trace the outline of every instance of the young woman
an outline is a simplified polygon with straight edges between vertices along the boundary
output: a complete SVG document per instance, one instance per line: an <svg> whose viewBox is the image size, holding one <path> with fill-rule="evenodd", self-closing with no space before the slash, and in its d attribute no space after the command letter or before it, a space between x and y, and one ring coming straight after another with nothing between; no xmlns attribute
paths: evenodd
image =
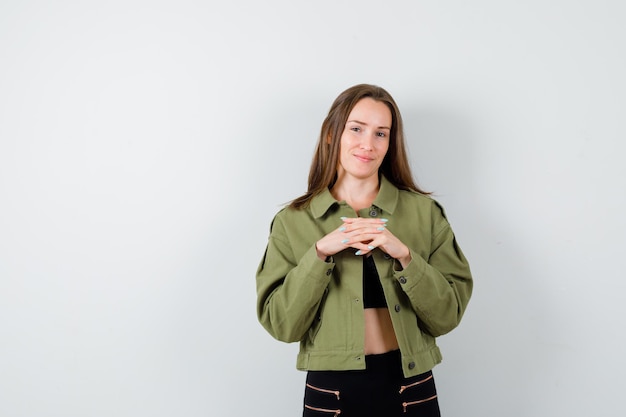
<svg viewBox="0 0 626 417"><path fill-rule="evenodd" d="M301 343L296 368L307 371L303 416L379 417L440 415L432 368L442 360L435 338L452 330L458 325L469 301L473 284L469 266L457 243L441 206L414 184L405 148L401 115L393 98L381 87L362 84L347 89L336 99L324 121L309 175L308 191L279 212L273 220L267 248L257 272L257 311L260 322L271 335L280 341Z"/></svg>

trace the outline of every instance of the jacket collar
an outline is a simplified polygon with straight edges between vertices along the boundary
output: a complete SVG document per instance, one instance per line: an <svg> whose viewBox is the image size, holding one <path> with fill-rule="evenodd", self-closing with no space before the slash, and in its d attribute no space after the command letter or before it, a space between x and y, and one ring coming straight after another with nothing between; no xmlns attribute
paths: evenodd
<svg viewBox="0 0 626 417"><path fill-rule="evenodd" d="M399 193L399 191L384 175L380 175L380 189L372 205L377 207L388 213L393 214L396 207ZM335 204L339 203L332 195L328 188L321 193L313 198L310 203L311 212L315 218L319 218L325 215L328 210Z"/></svg>

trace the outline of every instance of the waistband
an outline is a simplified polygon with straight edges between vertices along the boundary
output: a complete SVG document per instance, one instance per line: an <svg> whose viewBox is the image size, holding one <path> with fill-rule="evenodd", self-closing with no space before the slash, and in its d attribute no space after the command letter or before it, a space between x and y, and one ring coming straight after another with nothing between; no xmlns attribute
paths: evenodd
<svg viewBox="0 0 626 417"><path fill-rule="evenodd" d="M373 354L365 355L366 372L369 372L379 374L383 373L386 374L402 374L402 362L400 349L380 354Z"/></svg>

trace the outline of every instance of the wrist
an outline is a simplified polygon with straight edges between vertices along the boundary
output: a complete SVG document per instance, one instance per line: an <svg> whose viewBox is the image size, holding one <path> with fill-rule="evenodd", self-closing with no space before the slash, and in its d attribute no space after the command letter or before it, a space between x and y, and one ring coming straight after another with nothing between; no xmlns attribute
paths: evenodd
<svg viewBox="0 0 626 417"><path fill-rule="evenodd" d="M407 247L407 250L406 255L405 255L395 259L399 262L403 269L411 262L412 258L411 254L409 249Z"/></svg>
<svg viewBox="0 0 626 417"><path fill-rule="evenodd" d="M328 262L330 255L325 254L322 250L321 252L316 242L315 247L318 258L322 260L323 261Z"/></svg>

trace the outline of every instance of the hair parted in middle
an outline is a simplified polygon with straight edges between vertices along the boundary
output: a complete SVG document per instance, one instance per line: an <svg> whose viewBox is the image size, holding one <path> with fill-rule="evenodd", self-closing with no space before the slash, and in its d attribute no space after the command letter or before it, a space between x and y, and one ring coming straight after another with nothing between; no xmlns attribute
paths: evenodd
<svg viewBox="0 0 626 417"><path fill-rule="evenodd" d="M364 98L370 98L376 101L384 103L390 110L392 117L392 122L389 147L379 171L393 184L399 189L408 190L429 195L415 184L408 159L405 144L401 114L392 96L384 89L378 86L369 84L358 84L342 92L334 101L322 125L320 134L310 169L308 181L308 189L305 194L291 202L290 206L297 209L306 207L312 198L334 185L337 179L337 168L340 151L340 140L350 113L356 104Z"/></svg>

